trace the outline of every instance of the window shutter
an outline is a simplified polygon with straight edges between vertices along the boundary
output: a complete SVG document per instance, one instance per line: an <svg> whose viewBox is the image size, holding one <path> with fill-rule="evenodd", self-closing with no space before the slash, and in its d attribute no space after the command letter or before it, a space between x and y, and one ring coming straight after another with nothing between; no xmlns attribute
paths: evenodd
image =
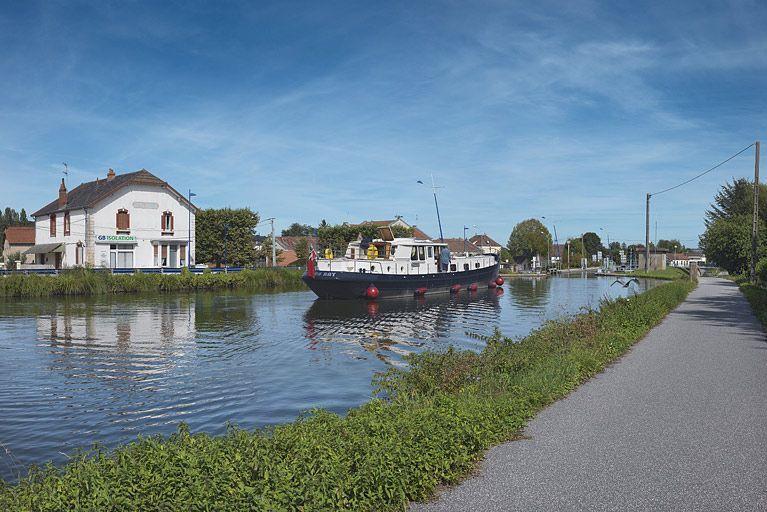
<svg viewBox="0 0 767 512"><path fill-rule="evenodd" d="M162 256L163 258L167 258L168 250L168 246L166 245L162 245Z"/></svg>
<svg viewBox="0 0 767 512"><path fill-rule="evenodd" d="M130 229L130 214L127 212L125 212L125 230Z"/></svg>
<svg viewBox="0 0 767 512"><path fill-rule="evenodd" d="M174 231L174 218L172 213L170 213L170 231Z"/></svg>

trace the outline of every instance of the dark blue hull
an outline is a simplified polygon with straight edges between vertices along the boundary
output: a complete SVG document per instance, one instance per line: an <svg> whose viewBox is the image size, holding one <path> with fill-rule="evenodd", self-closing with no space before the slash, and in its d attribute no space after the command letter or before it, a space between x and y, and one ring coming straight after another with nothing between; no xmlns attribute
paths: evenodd
<svg viewBox="0 0 767 512"><path fill-rule="evenodd" d="M367 298L366 292L369 286L373 285L379 290L378 299L409 297L420 294L425 288L425 294L448 293L458 284L464 290L474 283L479 288L487 288L489 283L498 277L499 264L490 267L459 272L445 272L433 274L411 275L393 275L369 273L342 272L330 271L317 271L314 277L310 277L305 273L302 279L317 296L323 299L348 299Z"/></svg>

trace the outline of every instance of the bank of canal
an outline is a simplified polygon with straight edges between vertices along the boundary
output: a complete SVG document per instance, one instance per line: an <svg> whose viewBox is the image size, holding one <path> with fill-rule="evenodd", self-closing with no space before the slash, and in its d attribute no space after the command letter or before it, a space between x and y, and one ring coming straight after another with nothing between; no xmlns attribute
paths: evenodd
<svg viewBox="0 0 767 512"><path fill-rule="evenodd" d="M656 285L652 280L627 288L612 284L614 279L576 276L537 280L517 279L509 281L502 296L485 290L473 296L390 302L317 302L309 291L275 294L219 293L107 296L84 298L20 300L0 303L0 417L0 477L13 481L30 463L65 462L76 449L90 447L95 441L109 448L134 439L139 434L172 434L182 420L194 431L222 433L229 421L246 428L289 422L304 410L320 407L341 413L370 399L372 374L402 364L403 354L451 346L479 351L496 326L507 336L523 336L549 319L578 312L582 307L597 306L602 297L626 296Z"/></svg>

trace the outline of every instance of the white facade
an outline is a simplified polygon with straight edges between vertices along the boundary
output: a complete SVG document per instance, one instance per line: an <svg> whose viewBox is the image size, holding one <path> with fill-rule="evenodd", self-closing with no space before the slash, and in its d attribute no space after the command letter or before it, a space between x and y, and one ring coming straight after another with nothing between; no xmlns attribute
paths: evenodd
<svg viewBox="0 0 767 512"><path fill-rule="evenodd" d="M36 218L36 245L60 243L64 245L59 253L53 252L36 254L36 264L56 268L64 268L84 265L108 268L144 268L159 267L176 268L195 263L195 216L194 207L189 207L185 199L174 192L170 187L141 183L128 183L109 196L86 208L58 211L50 215L42 215ZM127 213L129 221L128 229L117 229L117 216L120 211ZM50 216L55 216L55 234L51 227ZM65 221L70 229L65 230ZM191 263L187 259L191 254Z"/></svg>

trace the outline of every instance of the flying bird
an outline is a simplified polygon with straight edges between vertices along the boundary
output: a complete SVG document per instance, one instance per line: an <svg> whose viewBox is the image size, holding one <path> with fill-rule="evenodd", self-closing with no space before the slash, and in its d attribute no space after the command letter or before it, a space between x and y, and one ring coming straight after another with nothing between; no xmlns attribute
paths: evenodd
<svg viewBox="0 0 767 512"><path fill-rule="evenodd" d="M616 279L611 285L611 286L617 283L621 284L624 288L628 288L632 282L634 282L640 285L640 281L635 277L633 277L626 282L619 280L621 279Z"/></svg>

